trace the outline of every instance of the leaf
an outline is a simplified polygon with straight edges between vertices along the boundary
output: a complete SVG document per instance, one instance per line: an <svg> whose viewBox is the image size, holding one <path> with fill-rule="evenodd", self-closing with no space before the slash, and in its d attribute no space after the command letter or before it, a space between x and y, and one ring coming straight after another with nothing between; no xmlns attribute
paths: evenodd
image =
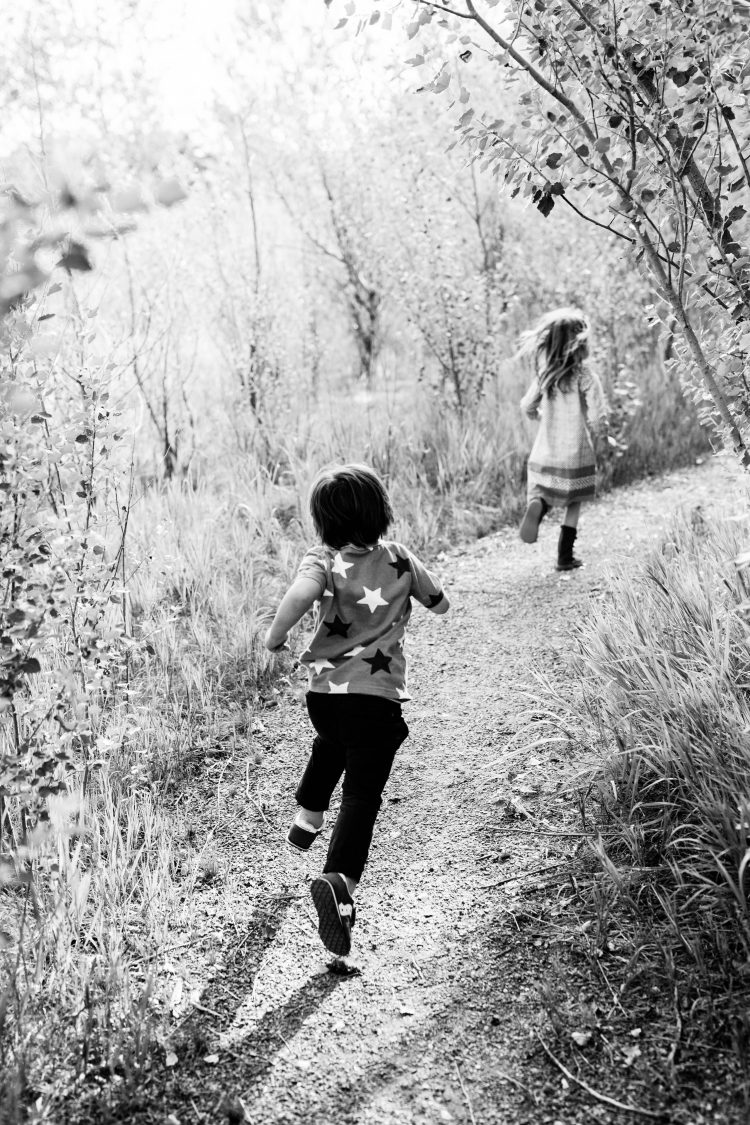
<svg viewBox="0 0 750 1125"><path fill-rule="evenodd" d="M347 25L348 21L348 17L342 17L335 26L333 30L337 30L341 29Z"/></svg>
<svg viewBox="0 0 750 1125"><path fill-rule="evenodd" d="M582 1048L588 1046L591 1041L593 1036L591 1031L575 1031L570 1034L572 1039L576 1044L576 1045Z"/></svg>
<svg viewBox="0 0 750 1125"><path fill-rule="evenodd" d="M20 666L20 671L27 674L33 674L41 672L41 666L39 660L35 657L27 657Z"/></svg>
<svg viewBox="0 0 750 1125"><path fill-rule="evenodd" d="M148 209L142 193L139 188L131 188L120 191L114 194L111 199L111 205L113 210L117 212L133 213L134 212L144 212Z"/></svg>
<svg viewBox="0 0 750 1125"><path fill-rule="evenodd" d="M594 147L598 152L605 153L609 149L610 145L610 138L606 137L600 137L596 142Z"/></svg>
<svg viewBox="0 0 750 1125"><path fill-rule="evenodd" d="M444 64L437 76L433 80L429 87L434 93L439 94L446 90L450 83L451 76L448 67Z"/></svg>
<svg viewBox="0 0 750 1125"><path fill-rule="evenodd" d="M677 71L673 70L668 73L668 76L676 87L680 88L685 86L689 80L691 72L690 70L684 71Z"/></svg>
<svg viewBox="0 0 750 1125"><path fill-rule="evenodd" d="M187 193L176 178L169 178L158 185L154 193L156 201L163 206L170 207L187 198Z"/></svg>
<svg viewBox="0 0 750 1125"><path fill-rule="evenodd" d="M745 207L741 205L737 205L731 209L726 218L726 223L732 223L737 222L744 218L747 213Z"/></svg>
<svg viewBox="0 0 750 1125"><path fill-rule="evenodd" d="M532 192L532 197L533 201L542 215L546 218L551 212L554 207L555 203L553 195L549 189L543 189L534 188Z"/></svg>
<svg viewBox="0 0 750 1125"><path fill-rule="evenodd" d="M413 21L407 25L406 29L407 37L411 40L417 34L420 25L417 21Z"/></svg>
<svg viewBox="0 0 750 1125"><path fill-rule="evenodd" d="M547 158L546 162L547 166L554 169L558 167L563 158L563 154L559 152L552 152Z"/></svg>
<svg viewBox="0 0 750 1125"><path fill-rule="evenodd" d="M165 1061L165 1065L170 1068L176 1066L178 1060L177 1055L173 1052L169 1052L166 1056Z"/></svg>
<svg viewBox="0 0 750 1125"><path fill-rule="evenodd" d="M86 248L80 243L72 241L69 249L58 262L57 265L67 269L69 272L74 271L86 272L92 269Z"/></svg>
<svg viewBox="0 0 750 1125"><path fill-rule="evenodd" d="M204 1057L204 1062L210 1065L215 1065L219 1062L219 1058L218 1054L209 1054Z"/></svg>

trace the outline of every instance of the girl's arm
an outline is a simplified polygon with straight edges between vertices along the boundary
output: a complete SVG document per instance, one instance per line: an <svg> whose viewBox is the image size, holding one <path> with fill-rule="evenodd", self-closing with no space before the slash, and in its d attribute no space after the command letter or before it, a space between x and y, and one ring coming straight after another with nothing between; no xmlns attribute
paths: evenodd
<svg viewBox="0 0 750 1125"><path fill-rule="evenodd" d="M530 418L535 419L539 418L539 406L543 397L539 389L538 379L536 377L532 382L520 403L521 410Z"/></svg>
<svg viewBox="0 0 750 1125"><path fill-rule="evenodd" d="M606 432L608 425L608 406L601 382L596 374L589 369L584 368L580 382L580 386L584 401L587 421L592 430L596 432Z"/></svg>
<svg viewBox="0 0 750 1125"><path fill-rule="evenodd" d="M322 590L319 582L309 577L297 577L285 595L276 612L274 619L265 636L265 647L271 651L278 651L285 645L289 632L311 608L314 602L320 598Z"/></svg>

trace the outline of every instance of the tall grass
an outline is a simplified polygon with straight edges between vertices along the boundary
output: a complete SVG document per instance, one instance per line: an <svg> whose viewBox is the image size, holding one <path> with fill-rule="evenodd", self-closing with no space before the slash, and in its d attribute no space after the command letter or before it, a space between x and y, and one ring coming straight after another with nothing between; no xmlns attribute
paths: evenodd
<svg viewBox="0 0 750 1125"><path fill-rule="evenodd" d="M126 797L113 791L105 771L99 772L88 797L94 815L84 819L80 793L55 803L51 826L37 831L11 861L5 859L1 873L0 921L6 954L0 961L0 1119L4 1122L57 1120L55 1107L80 1083L115 1080L126 1086L135 1083L150 1050L158 1013L154 1002L157 983L157 959L182 911L182 893L175 877L174 831L152 795L143 789Z"/></svg>
<svg viewBox="0 0 750 1125"><path fill-rule="evenodd" d="M577 671L581 692L577 718L589 732L595 754L591 780L598 792L602 813L609 825L607 854L599 847L606 871L624 886L635 869L636 883L646 879L652 900L675 939L697 964L732 965L726 954L750 958L750 644L750 582L734 562L747 538L747 522L724 519L709 523L698 509L674 522L660 548L650 552L636 573L623 574L615 581L608 604L593 611L581 632Z"/></svg>
<svg viewBox="0 0 750 1125"><path fill-rule="evenodd" d="M695 410L685 397L676 377L656 365L642 372L635 394L638 407L624 417L616 433L625 450L609 449L600 460L600 476L602 490L618 486L675 468L691 464L711 450L712 445L708 432L699 427ZM617 392L610 395L616 418L620 410Z"/></svg>

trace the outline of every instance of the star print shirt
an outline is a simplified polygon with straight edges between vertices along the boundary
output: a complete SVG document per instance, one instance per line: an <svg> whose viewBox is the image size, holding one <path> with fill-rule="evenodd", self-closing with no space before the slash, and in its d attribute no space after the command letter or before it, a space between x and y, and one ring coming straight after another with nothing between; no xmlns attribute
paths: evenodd
<svg viewBox="0 0 750 1125"><path fill-rule="evenodd" d="M382 541L369 549L348 545L337 550L324 546L310 548L300 564L299 575L319 582L321 596L315 607L315 624L313 637L300 659L308 672L310 691L331 694L373 694L400 701L410 698L406 681L406 661L403 644L413 598L429 609L438 608L444 597L441 584L406 547L394 541Z"/></svg>

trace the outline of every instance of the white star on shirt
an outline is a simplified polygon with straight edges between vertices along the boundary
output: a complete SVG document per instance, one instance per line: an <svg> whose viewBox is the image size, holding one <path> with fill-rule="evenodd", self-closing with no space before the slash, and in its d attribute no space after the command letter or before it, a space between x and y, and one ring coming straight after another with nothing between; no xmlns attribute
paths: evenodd
<svg viewBox="0 0 750 1125"><path fill-rule="evenodd" d="M379 606L385 606L389 604L387 600L383 599L381 595L382 587L375 590L371 590L363 585L364 597L358 600L357 604L366 604L372 615Z"/></svg>
<svg viewBox="0 0 750 1125"><path fill-rule="evenodd" d="M355 564L344 562L343 558L340 552L337 552L334 558L334 561L331 568L332 572L346 578L347 576L347 570Z"/></svg>
<svg viewBox="0 0 750 1125"><path fill-rule="evenodd" d="M357 645L351 650L342 655L346 658L355 656L365 650L365 646Z"/></svg>
<svg viewBox="0 0 750 1125"><path fill-rule="evenodd" d="M321 596L324 597L332 597L334 596L333 591L329 590L325 590Z"/></svg>
<svg viewBox="0 0 750 1125"><path fill-rule="evenodd" d="M348 692L349 681L338 684L334 684L333 682L329 682L329 694L347 694Z"/></svg>
<svg viewBox="0 0 750 1125"><path fill-rule="evenodd" d="M320 675L323 669L328 668L333 668L336 666L326 659L318 659L311 662L311 667L313 668L316 675Z"/></svg>

